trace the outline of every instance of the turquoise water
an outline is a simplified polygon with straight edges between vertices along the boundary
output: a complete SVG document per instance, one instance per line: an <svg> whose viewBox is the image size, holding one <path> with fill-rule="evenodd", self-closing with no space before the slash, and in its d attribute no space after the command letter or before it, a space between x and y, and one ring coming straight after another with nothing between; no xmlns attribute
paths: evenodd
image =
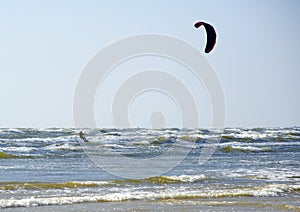
<svg viewBox="0 0 300 212"><path fill-rule="evenodd" d="M0 207L7 210L36 208L54 210L84 210L102 208L111 208L137 210L150 209L165 210L169 208L178 209L187 208L193 210L201 209L206 210L251 210L300 210L300 127L291 128L229 128L222 131L209 129L164 129L160 130L146 129L84 129L87 138L90 142L86 144L77 136L80 130L55 128L47 129L0 129ZM193 147L190 152L177 166L159 176L151 176L140 179L126 179L112 174L105 171L88 156L84 150L85 145L95 144L114 153L120 154L124 157L142 160L160 156L164 158L164 153L174 146L181 148ZM206 163L199 165L198 161L203 148L210 145L216 147L215 152ZM219 143L209 143L207 139L222 136ZM152 168L161 165L154 163ZM123 169L115 165L115 169ZM178 157L179 153L173 156Z"/></svg>

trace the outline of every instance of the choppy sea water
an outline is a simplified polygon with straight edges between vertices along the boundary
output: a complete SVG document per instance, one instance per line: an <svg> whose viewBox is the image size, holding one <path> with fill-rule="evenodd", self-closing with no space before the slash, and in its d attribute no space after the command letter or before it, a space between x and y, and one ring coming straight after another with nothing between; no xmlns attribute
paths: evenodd
<svg viewBox="0 0 300 212"><path fill-rule="evenodd" d="M4 210L20 210L41 209L69 211L71 210L86 211L102 209L153 210L258 210L300 210L300 127L291 128L227 128L222 131L214 129L163 129L159 130L149 129L83 129L89 142L98 144L102 149L108 149L125 157L143 160L159 156L176 144L184 148L193 146L191 152L174 168L159 176L148 177L141 179L126 179L119 176L115 176L98 167L84 151L81 140L78 135L79 129L62 129L58 128L40 129L25 128L11 129L0 129L0 208ZM198 160L201 155L201 149L208 145L213 145L217 148L214 153L206 163L199 165ZM221 136L220 143L207 143L208 138Z"/></svg>

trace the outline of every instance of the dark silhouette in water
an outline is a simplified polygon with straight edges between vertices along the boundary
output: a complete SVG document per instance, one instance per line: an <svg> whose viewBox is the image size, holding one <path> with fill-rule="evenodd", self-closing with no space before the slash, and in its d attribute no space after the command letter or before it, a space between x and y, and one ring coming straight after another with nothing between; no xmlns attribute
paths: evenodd
<svg viewBox="0 0 300 212"><path fill-rule="evenodd" d="M87 140L85 136L84 138L84 133L81 131L79 132L79 136L84 142L88 142L88 140Z"/></svg>

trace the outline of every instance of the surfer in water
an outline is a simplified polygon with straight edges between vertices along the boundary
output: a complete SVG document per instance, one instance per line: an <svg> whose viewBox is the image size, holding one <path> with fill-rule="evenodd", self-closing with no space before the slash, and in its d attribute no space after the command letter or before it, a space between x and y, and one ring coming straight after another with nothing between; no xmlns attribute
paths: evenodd
<svg viewBox="0 0 300 212"><path fill-rule="evenodd" d="M84 142L88 142L88 140L87 140L85 136L84 138L84 133L81 131L79 132L79 136Z"/></svg>

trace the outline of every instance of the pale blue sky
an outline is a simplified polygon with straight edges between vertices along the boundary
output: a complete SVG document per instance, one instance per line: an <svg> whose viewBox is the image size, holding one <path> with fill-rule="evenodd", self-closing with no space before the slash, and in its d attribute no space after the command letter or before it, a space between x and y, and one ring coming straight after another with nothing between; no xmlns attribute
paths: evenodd
<svg viewBox="0 0 300 212"><path fill-rule="evenodd" d="M300 40L300 2L296 0L265 0L193 1L156 0L142 1L135 0L123 1L30 1L0 0L0 96L1 100L0 117L0 127L73 127L72 111L73 97L77 81L83 68L97 51L116 40L133 35L145 33L156 33L174 36L190 43L202 51L205 43L204 31L193 29L193 23L198 20L204 20L213 24L217 30L218 38L215 50L210 55L205 55L217 72L222 83L226 98L227 112L226 126L289 126L300 125L300 82Z"/></svg>

